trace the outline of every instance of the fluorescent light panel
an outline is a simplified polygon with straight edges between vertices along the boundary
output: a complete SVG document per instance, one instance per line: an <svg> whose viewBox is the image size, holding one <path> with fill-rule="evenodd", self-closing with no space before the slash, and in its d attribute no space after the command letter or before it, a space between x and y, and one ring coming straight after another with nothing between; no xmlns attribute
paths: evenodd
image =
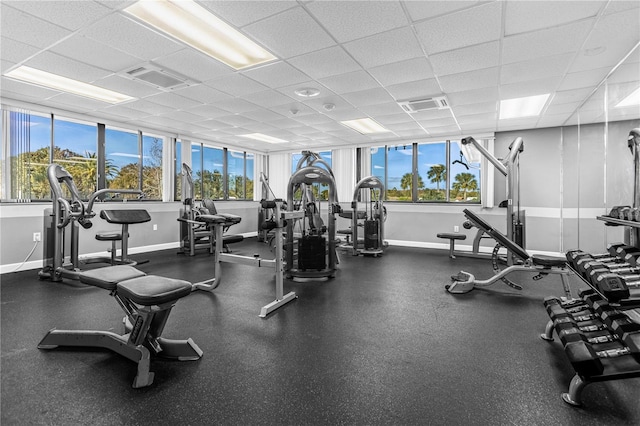
<svg viewBox="0 0 640 426"><path fill-rule="evenodd" d="M640 105L640 87L634 91L617 104L614 106L617 108L622 107L626 107Z"/></svg>
<svg viewBox="0 0 640 426"><path fill-rule="evenodd" d="M375 121L370 118L363 118L365 119L360 119L344 121L341 121L342 124L353 129L362 134L370 134L391 132Z"/></svg>
<svg viewBox="0 0 640 426"><path fill-rule="evenodd" d="M259 133L254 133L250 134L240 135L242 137L265 142L276 144L281 143L287 143L288 141L277 138L263 134Z"/></svg>
<svg viewBox="0 0 640 426"><path fill-rule="evenodd" d="M551 94L540 95L520 98L509 99L500 101L500 114L499 119L506 119L536 116L540 115L540 114L550 95Z"/></svg>
<svg viewBox="0 0 640 426"><path fill-rule="evenodd" d="M5 74L8 77L25 82L89 98L113 104L115 104L134 99L133 97L86 83L40 70L25 66L21 66Z"/></svg>
<svg viewBox="0 0 640 426"><path fill-rule="evenodd" d="M254 42L195 2L190 0L171 1L165 0L142 0L123 10L159 30L216 59L237 70L278 59L275 56Z"/></svg>

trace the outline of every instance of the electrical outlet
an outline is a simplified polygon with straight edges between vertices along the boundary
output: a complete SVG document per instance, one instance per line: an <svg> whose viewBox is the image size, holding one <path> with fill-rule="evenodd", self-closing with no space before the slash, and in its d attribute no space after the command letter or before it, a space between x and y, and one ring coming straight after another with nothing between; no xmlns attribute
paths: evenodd
<svg viewBox="0 0 640 426"><path fill-rule="evenodd" d="M42 241L41 240L41 233L39 232L34 232L33 235L33 241L36 242Z"/></svg>
<svg viewBox="0 0 640 426"><path fill-rule="evenodd" d="M457 232L455 233L459 232L459 226L454 226L454 232Z"/></svg>
<svg viewBox="0 0 640 426"><path fill-rule="evenodd" d="M157 231L158 227L157 224L153 224L153 230L156 231Z"/></svg>

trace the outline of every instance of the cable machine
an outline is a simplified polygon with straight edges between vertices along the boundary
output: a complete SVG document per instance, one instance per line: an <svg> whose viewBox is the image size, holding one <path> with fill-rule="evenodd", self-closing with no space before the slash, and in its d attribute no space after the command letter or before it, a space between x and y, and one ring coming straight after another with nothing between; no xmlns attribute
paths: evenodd
<svg viewBox="0 0 640 426"><path fill-rule="evenodd" d="M351 242L353 255L370 255L377 256L383 254L387 244L384 240L384 223L386 219L386 210L383 204L384 185L378 177L374 176L369 176L362 179L356 184L351 204L352 212L343 212L340 216L351 218ZM358 236L361 224L363 228L363 238L361 241ZM359 209L360 205L364 205L364 210Z"/></svg>

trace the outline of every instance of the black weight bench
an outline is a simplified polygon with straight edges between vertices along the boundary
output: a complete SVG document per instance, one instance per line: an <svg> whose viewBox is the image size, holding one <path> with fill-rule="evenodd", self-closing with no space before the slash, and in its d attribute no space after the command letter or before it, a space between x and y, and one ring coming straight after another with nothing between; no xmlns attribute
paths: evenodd
<svg viewBox="0 0 640 426"><path fill-rule="evenodd" d="M499 280L502 280L512 287L520 290L522 287L502 278L515 271L536 272L538 276L534 276L535 281L549 274L560 274L565 294L571 298L571 291L568 279L570 271L566 266L566 258L555 257L542 255L531 255L523 248L509 239L499 231L495 229L483 219L468 209L464 209L464 213L468 220L495 240L520 260L523 264L509 266L489 279L485 280L476 280L472 274L462 271L458 274L452 277L452 284L448 284L444 287L451 293L465 293L471 291L474 287L487 286L492 284Z"/></svg>
<svg viewBox="0 0 640 426"><path fill-rule="evenodd" d="M111 241L112 245L110 262L112 265L121 264L126 264L133 265L140 263L128 258L128 239L129 235L128 230L128 225L149 222L151 218L148 212L142 209L134 209L130 210L101 210L100 217L110 223L122 225L120 232L114 231L108 231L98 232L95 237L98 241ZM116 245L117 241L121 241L121 254L120 259L116 259ZM90 262L100 261L95 259Z"/></svg>
<svg viewBox="0 0 640 426"><path fill-rule="evenodd" d="M109 349L137 363L137 374L132 384L135 389L153 384L154 373L149 371L151 355L182 361L199 360L204 352L189 338L185 340L171 340L160 337L172 309L180 298L187 296L192 290L192 284L186 281L149 275L128 265L119 265L82 272L79 277L81 282L108 290L125 312L125 334L121 335L108 331L78 330L61 330L53 329L48 332L38 345L38 349L53 349L59 346L86 347L97 347Z"/></svg>

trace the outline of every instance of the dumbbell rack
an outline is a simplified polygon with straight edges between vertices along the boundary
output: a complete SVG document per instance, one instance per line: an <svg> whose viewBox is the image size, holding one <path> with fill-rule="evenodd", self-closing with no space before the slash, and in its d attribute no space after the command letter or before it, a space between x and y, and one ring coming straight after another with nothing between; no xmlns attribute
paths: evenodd
<svg viewBox="0 0 640 426"><path fill-rule="evenodd" d="M603 221L610 226L624 226L629 228L628 238L625 234L625 240L630 239L624 242L636 246L640 245L640 222L624 219L616 218L609 216L596 216L596 219Z"/></svg>
<svg viewBox="0 0 640 426"><path fill-rule="evenodd" d="M581 406L581 393L588 384L592 383L640 377L640 354L609 357L607 355L623 348L622 336L619 329L612 329L611 322L607 323L602 317L604 303L610 310L606 313L640 307L640 299L626 299L610 304L597 288L569 265L570 269L587 284L588 288L580 292L580 299L566 299L546 298L545 303L550 319L540 337L545 340L553 341L553 331L561 338L566 353L576 373L571 381L568 392L562 393L562 398L568 405ZM565 339L568 334L574 338ZM587 342L588 346L577 342Z"/></svg>

